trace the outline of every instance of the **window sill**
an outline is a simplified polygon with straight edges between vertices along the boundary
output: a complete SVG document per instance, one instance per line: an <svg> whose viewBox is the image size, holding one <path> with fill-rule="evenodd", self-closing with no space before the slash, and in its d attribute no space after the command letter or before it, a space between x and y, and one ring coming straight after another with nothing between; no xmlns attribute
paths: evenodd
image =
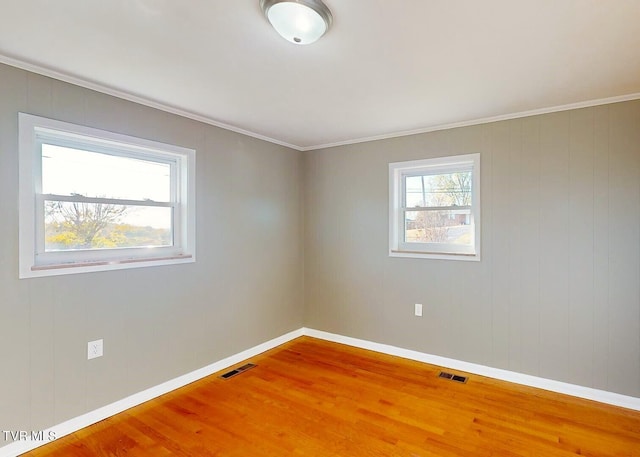
<svg viewBox="0 0 640 457"><path fill-rule="evenodd" d="M191 255L182 255L178 256L115 260L110 260L90 262L82 262L32 266L27 271L20 270L20 279L85 273L103 271L159 266L189 263L195 262L195 257Z"/></svg>
<svg viewBox="0 0 640 457"><path fill-rule="evenodd" d="M447 253L429 252L421 251L389 250L389 257L420 258L425 259L444 260L471 261L480 261L480 254Z"/></svg>

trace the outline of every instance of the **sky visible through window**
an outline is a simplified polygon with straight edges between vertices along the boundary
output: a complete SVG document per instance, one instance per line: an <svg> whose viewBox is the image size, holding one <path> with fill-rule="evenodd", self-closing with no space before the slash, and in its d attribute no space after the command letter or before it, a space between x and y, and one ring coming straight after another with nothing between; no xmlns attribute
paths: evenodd
<svg viewBox="0 0 640 457"><path fill-rule="evenodd" d="M70 196L74 194L91 197L163 202L170 201L171 178L170 176L171 168L169 164L93 152L47 144L42 145L42 194L50 194ZM129 206L126 215L126 224L166 229L171 228L171 208L166 208Z"/></svg>

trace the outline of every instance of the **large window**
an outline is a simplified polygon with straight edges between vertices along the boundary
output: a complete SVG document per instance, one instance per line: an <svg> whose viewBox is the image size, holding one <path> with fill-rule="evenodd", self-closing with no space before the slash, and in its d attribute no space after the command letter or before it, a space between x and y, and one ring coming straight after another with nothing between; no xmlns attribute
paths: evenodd
<svg viewBox="0 0 640 457"><path fill-rule="evenodd" d="M393 163L389 164L390 196L390 256L470 260L480 260L480 182L479 153L458 156Z"/></svg>
<svg viewBox="0 0 640 457"><path fill-rule="evenodd" d="M195 261L195 150L188 149L20 113L19 118L20 141L20 278L190 262Z"/></svg>

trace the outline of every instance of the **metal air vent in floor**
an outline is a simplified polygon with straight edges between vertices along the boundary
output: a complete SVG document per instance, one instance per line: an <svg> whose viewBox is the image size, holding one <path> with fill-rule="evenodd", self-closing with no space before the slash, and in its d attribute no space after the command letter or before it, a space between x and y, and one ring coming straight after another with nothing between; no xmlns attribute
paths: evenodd
<svg viewBox="0 0 640 457"><path fill-rule="evenodd" d="M455 375L450 373L444 372L440 372L439 377L442 378L462 383L466 383L468 379L469 378L465 376Z"/></svg>
<svg viewBox="0 0 640 457"><path fill-rule="evenodd" d="M249 363L230 371L220 375L220 378L224 379L228 379L241 373L257 366L257 365L250 363Z"/></svg>

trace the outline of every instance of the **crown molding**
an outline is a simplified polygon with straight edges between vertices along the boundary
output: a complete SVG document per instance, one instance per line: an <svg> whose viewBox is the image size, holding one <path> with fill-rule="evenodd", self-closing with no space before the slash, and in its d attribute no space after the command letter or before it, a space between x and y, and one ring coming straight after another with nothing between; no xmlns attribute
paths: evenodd
<svg viewBox="0 0 640 457"><path fill-rule="evenodd" d="M386 134L363 137L343 141L304 146L296 145L245 129L231 124L225 123L204 115L192 112L148 98L127 92L93 81L7 55L0 53L0 63L38 74L132 102L190 119L254 138L299 151L313 151L374 141L383 140L432 132L509 120L533 116L616 103L640 99L640 92L561 105L468 120L454 123L440 124L422 128L402 131L392 132Z"/></svg>
<svg viewBox="0 0 640 457"><path fill-rule="evenodd" d="M559 112L591 107L622 102L631 101L640 99L640 93L632 93L624 95L591 100L562 105L548 107L525 111L475 119L453 123L441 124L423 128L366 137L338 142L302 147L299 150L306 151L319 150L324 149L367 142L389 139L426 133L457 128L491 123Z"/></svg>
<svg viewBox="0 0 640 457"><path fill-rule="evenodd" d="M148 98L127 92L93 81L40 65L16 58L0 53L0 63L38 74L108 95L173 114L207 124L237 133L275 144L296 150L301 151L300 147L289 143L222 122L209 117L173 106Z"/></svg>

